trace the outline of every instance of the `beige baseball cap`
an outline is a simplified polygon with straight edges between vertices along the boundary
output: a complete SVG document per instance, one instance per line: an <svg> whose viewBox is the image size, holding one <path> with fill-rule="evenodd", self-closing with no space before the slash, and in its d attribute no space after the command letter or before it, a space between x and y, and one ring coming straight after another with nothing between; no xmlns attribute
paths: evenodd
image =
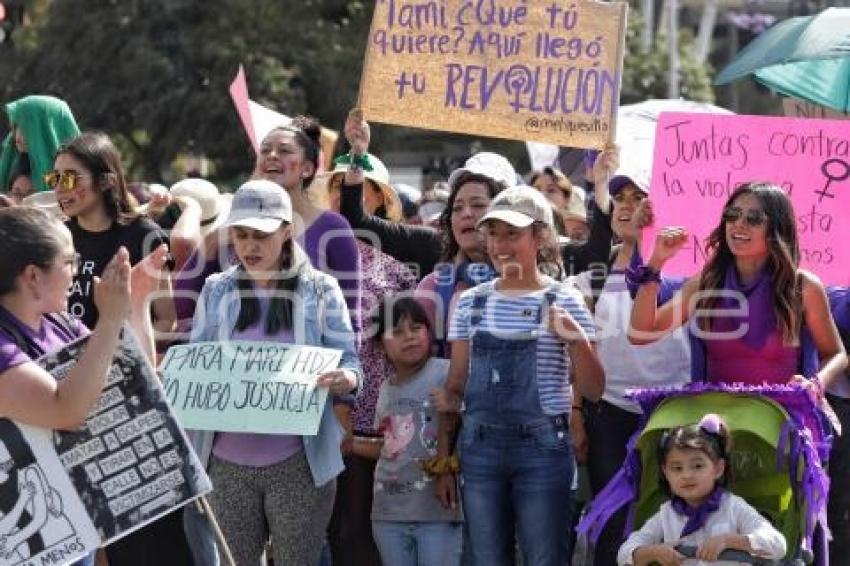
<svg viewBox="0 0 850 566"><path fill-rule="evenodd" d="M536 222L541 222L550 227L554 227L553 213L551 205L544 195L532 187L525 185L518 185L505 190L500 193L491 201L488 211L477 223L477 228L490 220L500 220L519 228L525 228Z"/></svg>

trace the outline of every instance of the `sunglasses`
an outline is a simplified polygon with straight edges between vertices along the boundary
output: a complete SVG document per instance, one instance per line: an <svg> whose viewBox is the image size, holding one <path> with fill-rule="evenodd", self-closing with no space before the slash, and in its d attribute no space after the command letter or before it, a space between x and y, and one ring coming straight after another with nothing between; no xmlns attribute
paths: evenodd
<svg viewBox="0 0 850 566"><path fill-rule="evenodd" d="M69 192L75 190L79 180L85 175L71 171L66 171L62 173L54 170L47 173L42 177L45 183L49 188L63 192Z"/></svg>
<svg viewBox="0 0 850 566"><path fill-rule="evenodd" d="M741 207L728 207L723 211L722 218L724 222L731 223L737 221L743 217L747 225L754 227L762 226L766 221L767 217L764 211L757 209L749 209L745 212Z"/></svg>

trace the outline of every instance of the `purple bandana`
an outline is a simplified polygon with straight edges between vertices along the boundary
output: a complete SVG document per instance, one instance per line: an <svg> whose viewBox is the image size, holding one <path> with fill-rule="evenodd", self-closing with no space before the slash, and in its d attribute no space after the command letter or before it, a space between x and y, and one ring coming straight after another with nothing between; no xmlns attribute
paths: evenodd
<svg viewBox="0 0 850 566"><path fill-rule="evenodd" d="M680 537L684 537L702 528L710 515L719 509L722 497L725 491L722 487L717 486L703 503L696 507L692 507L679 497L674 496L671 500L671 506L679 515L687 516L687 521L681 533Z"/></svg>
<svg viewBox="0 0 850 566"><path fill-rule="evenodd" d="M771 280L766 268L763 268L756 278L747 284L741 284L734 265L730 265L725 276L724 290L739 292L747 298L748 308L748 316L724 317L715 316L712 320L712 331L719 332L731 332L739 328L741 324L746 323L748 327L746 334L742 337L743 342L755 349L763 347L769 335L776 330L776 317L773 309L774 297ZM735 309L739 308L739 302L731 297L724 296L718 299L715 309Z"/></svg>

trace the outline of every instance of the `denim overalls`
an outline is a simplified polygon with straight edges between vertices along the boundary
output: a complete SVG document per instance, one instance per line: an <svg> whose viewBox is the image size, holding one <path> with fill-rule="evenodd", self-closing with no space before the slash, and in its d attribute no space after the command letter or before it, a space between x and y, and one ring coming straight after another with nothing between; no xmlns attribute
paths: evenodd
<svg viewBox="0 0 850 566"><path fill-rule="evenodd" d="M481 566L506 566L514 563L515 550L513 542L517 533L525 566L563 566L568 563L572 484L574 469L567 415L547 416L541 407L537 377L537 348L544 312L555 300L555 292L549 289L536 312L536 331L521 333L495 333L479 328L488 297L486 293L475 294L470 313L470 370L465 389L463 422L459 438L460 447L462 500L469 533L474 564Z"/></svg>

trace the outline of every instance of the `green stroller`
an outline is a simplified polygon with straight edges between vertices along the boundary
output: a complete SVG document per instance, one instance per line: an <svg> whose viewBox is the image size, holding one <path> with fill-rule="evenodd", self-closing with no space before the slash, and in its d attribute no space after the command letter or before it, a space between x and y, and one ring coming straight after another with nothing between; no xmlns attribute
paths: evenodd
<svg viewBox="0 0 850 566"><path fill-rule="evenodd" d="M732 472L730 490L745 499L769 520L786 538L788 552L781 564L799 564L812 562L812 541L817 525L826 528L825 515L828 479L821 463L827 459L831 438L830 429L804 391L786 386L752 387L693 384L681 389L654 389L635 391L632 396L644 410L644 424L630 441L627 458L622 469L596 498L578 528L594 541L610 516L627 503L631 506L628 530L640 528L657 511L666 498L660 487L657 448L662 434L669 428L697 422L707 413L717 413L730 425L733 440L730 461ZM762 564L775 564L757 558L731 553L722 555L722 559Z"/></svg>

